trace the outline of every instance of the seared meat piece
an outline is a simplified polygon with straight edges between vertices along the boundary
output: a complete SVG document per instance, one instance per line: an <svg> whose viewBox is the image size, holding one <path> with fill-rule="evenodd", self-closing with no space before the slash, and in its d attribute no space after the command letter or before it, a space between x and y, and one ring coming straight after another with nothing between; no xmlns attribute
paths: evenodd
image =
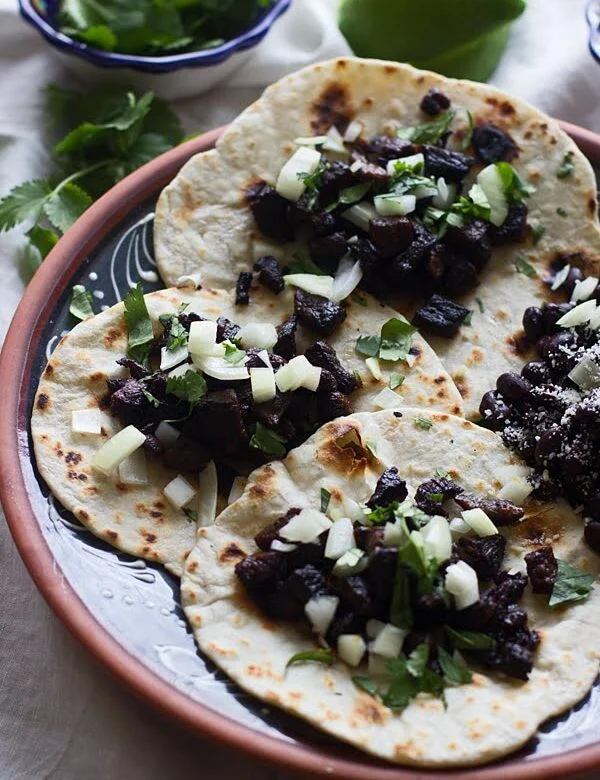
<svg viewBox="0 0 600 780"><path fill-rule="evenodd" d="M355 176L351 170L349 165L336 160L328 164L321 178L319 189L319 199L322 206L326 206L337 200L339 194L339 190L351 186L356 183Z"/></svg>
<svg viewBox="0 0 600 780"><path fill-rule="evenodd" d="M217 318L217 342L221 342L225 340L232 340L236 338L241 327L224 317L222 316Z"/></svg>
<svg viewBox="0 0 600 780"><path fill-rule="evenodd" d="M331 575L327 581L327 589L340 597L342 605L359 615L369 613L371 608L371 599L366 585L363 579L359 576L352 576L344 578Z"/></svg>
<svg viewBox="0 0 600 780"><path fill-rule="evenodd" d="M475 288L479 283L479 277L476 267L468 260L449 254L449 258L445 272L442 281L442 285L445 292L452 296L460 296Z"/></svg>
<svg viewBox="0 0 600 780"><path fill-rule="evenodd" d="M510 135L496 126L490 123L476 127L473 132L472 139L472 144L478 159L485 163L496 163L503 160L508 162L518 155L518 148Z"/></svg>
<svg viewBox="0 0 600 780"><path fill-rule="evenodd" d="M298 323L298 316L293 314L275 329L277 330L278 340L273 348L274 353L288 360L292 359L296 354L296 343L295 336Z"/></svg>
<svg viewBox="0 0 600 780"><path fill-rule="evenodd" d="M460 152L450 151L434 145L425 145L422 147L425 160L425 165L424 172L426 176L442 177L448 182L460 183L465 177L474 163L475 159Z"/></svg>
<svg viewBox="0 0 600 780"><path fill-rule="evenodd" d="M325 591L325 576L320 569L311 564L307 564L301 568L294 570L284 582L284 587L292 593L294 597L304 605L311 598Z"/></svg>
<svg viewBox="0 0 600 780"><path fill-rule="evenodd" d="M397 467L393 466L385 470L378 480L373 494L366 505L373 510L378 506L386 506L395 501L402 502L407 496L406 481L399 476Z"/></svg>
<svg viewBox="0 0 600 780"><path fill-rule="evenodd" d="M201 321L205 321L206 318L203 317L194 312L191 312L187 314L185 312L178 315L178 319L183 328L189 332L192 322Z"/></svg>
<svg viewBox="0 0 600 780"><path fill-rule="evenodd" d="M415 233L412 221L405 217L379 217L371 221L369 230L370 238L380 255L385 258L390 258L402 252L408 248L413 240Z"/></svg>
<svg viewBox="0 0 600 780"><path fill-rule="evenodd" d="M275 189L264 182L260 182L247 189L246 196L250 203L250 207L257 225L263 234L280 242L287 242L293 240L294 236L293 227L289 220L288 211L289 202L277 193Z"/></svg>
<svg viewBox="0 0 600 780"><path fill-rule="evenodd" d="M335 270L338 261L347 252L347 239L345 233L340 231L325 236L313 238L309 243L309 250L312 258L317 265L321 266L325 269Z"/></svg>
<svg viewBox="0 0 600 780"><path fill-rule="evenodd" d="M420 103L420 108L423 113L433 117L450 108L451 102L449 98L439 89L432 87L424 96Z"/></svg>
<svg viewBox="0 0 600 780"><path fill-rule="evenodd" d="M264 361L258 354L264 350L254 347L247 349L246 351L246 355L248 359L245 364L247 368L255 368L259 367L262 368L266 367ZM287 361L279 355L269 351L267 351L268 359L276 372L281 367L286 364Z"/></svg>
<svg viewBox="0 0 600 780"><path fill-rule="evenodd" d="M248 556L235 565L235 574L245 586L251 589L264 586L278 579L283 567L284 561L283 554L278 552L270 551L268 552L259 552Z"/></svg>
<svg viewBox="0 0 600 780"><path fill-rule="evenodd" d="M154 408L144 393L146 390L145 385L141 381L134 379L128 379L124 385L113 393L110 398L110 410L112 414L116 416L123 425L128 425L132 424L139 428L154 417Z"/></svg>
<svg viewBox="0 0 600 780"><path fill-rule="evenodd" d="M388 179L387 170L381 166L370 162L360 154L354 152L352 155L353 161L360 160L362 167L355 172L356 177L362 181L369 181L375 183L386 183Z"/></svg>
<svg viewBox="0 0 600 780"><path fill-rule="evenodd" d="M211 452L200 444L186 436L181 435L172 446L163 451L163 462L167 467L178 471L197 472L202 470L209 463L212 458Z"/></svg>
<svg viewBox="0 0 600 780"><path fill-rule="evenodd" d="M348 250L353 260L360 262L361 269L363 273L362 284L363 288L374 294L383 294L385 290L385 283L381 272L382 262L382 258L373 244L369 239L364 238L361 238L348 244Z"/></svg>
<svg viewBox="0 0 600 780"><path fill-rule="evenodd" d="M510 502L505 500L494 498L485 498L477 495L465 493L462 493L454 498L456 502L462 509L468 510L475 508L480 508L485 512L495 525L500 526L512 525L518 522L523 516L524 510Z"/></svg>
<svg viewBox="0 0 600 780"><path fill-rule="evenodd" d="M138 380L144 379L150 373L146 367L136 361L129 358L121 358L116 361L118 365L128 368L130 372L131 378Z"/></svg>
<svg viewBox="0 0 600 780"><path fill-rule="evenodd" d="M475 220L460 228L450 226L444 237L444 243L455 251L461 257L471 262L479 272L487 263L491 255L491 246L487 234L489 225L481 220Z"/></svg>
<svg viewBox="0 0 600 780"><path fill-rule="evenodd" d="M528 208L524 203L510 205L508 214L503 224L500 226L489 225L488 229L488 233L490 240L493 245L498 245L525 241L528 235L528 226L527 222Z"/></svg>
<svg viewBox="0 0 600 780"><path fill-rule="evenodd" d="M385 167L388 161L394 159L409 156L415 152L415 147L410 141L385 135L375 137L366 145L365 150L368 154L372 155L377 163Z"/></svg>
<svg viewBox="0 0 600 780"><path fill-rule="evenodd" d="M430 630L435 626L441 625L445 622L448 609L442 595L438 592L422 595L417 597L413 606L413 613L415 620L415 627L418 629Z"/></svg>
<svg viewBox="0 0 600 780"><path fill-rule="evenodd" d="M407 281L413 277L413 282L425 268L431 251L437 240L436 236L419 223L413 221L413 227L415 232L414 239L407 249L399 254L391 261L389 273L391 281L398 285L399 292L404 290Z"/></svg>
<svg viewBox="0 0 600 780"><path fill-rule="evenodd" d="M320 367L324 369L334 376L337 388L341 392L348 395L354 391L358 386L358 381L355 376L344 368L340 362L334 349L326 341L317 341L305 351L305 356L311 364Z"/></svg>
<svg viewBox="0 0 600 780"><path fill-rule="evenodd" d="M555 584L558 570L558 565L551 546L545 545L525 555L525 560L527 571L532 587L533 593L551 593Z"/></svg>
<svg viewBox="0 0 600 780"><path fill-rule="evenodd" d="M321 335L327 336L332 334L346 318L346 311L344 306L333 302L326 298L308 293L298 289L295 294L295 311L300 322L306 327Z"/></svg>
<svg viewBox="0 0 600 780"><path fill-rule="evenodd" d="M474 538L467 536L461 536L453 546L453 552L462 560L474 569L481 580L492 580L498 573L503 561L506 543L506 539L499 533L481 538Z"/></svg>
<svg viewBox="0 0 600 780"><path fill-rule="evenodd" d="M273 399L256 405L252 408L257 419L267 427L276 431L282 433L281 429L282 423L291 402L291 398L289 393L278 393Z"/></svg>
<svg viewBox="0 0 600 780"><path fill-rule="evenodd" d="M241 407L237 396L233 388L209 393L202 398L192 412L190 417L182 426L183 433L204 444L211 445L220 453L234 453L239 451L248 444L248 435L244 426Z"/></svg>
<svg viewBox="0 0 600 780"><path fill-rule="evenodd" d="M372 616L385 621L389 621L389 611L396 575L398 552L393 548L378 547L372 554L371 561L369 565L362 575L369 588L373 605L373 612Z"/></svg>
<svg viewBox="0 0 600 780"><path fill-rule="evenodd" d="M281 267L275 257L269 256L265 256L258 259L254 265L254 269L259 271L258 279L260 283L276 294L280 293L284 287L284 282Z"/></svg>
<svg viewBox="0 0 600 780"><path fill-rule="evenodd" d="M494 650L479 652L473 655L479 658L488 666L503 672L512 677L523 680L527 680L533 667L533 651L527 647L517 642L499 642ZM537 636L536 632L527 632L536 635Z"/></svg>
<svg viewBox="0 0 600 780"><path fill-rule="evenodd" d="M321 424L337 418L349 415L353 411L352 406L348 398L340 392L334 392L330 394L317 394L319 418Z"/></svg>
<svg viewBox="0 0 600 780"><path fill-rule="evenodd" d="M322 369L319 384L317 390L318 393L325 393L329 394L338 391L338 386L336 380L332 373L325 369Z"/></svg>
<svg viewBox="0 0 600 780"><path fill-rule="evenodd" d="M340 604L326 635L326 641L330 646L335 647L339 636L343 634L354 633L359 633L363 630L367 619L344 607Z"/></svg>
<svg viewBox="0 0 600 780"><path fill-rule="evenodd" d="M469 309L459 304L444 298L435 293L422 308L418 310L413 319L413 325L440 336L449 337L456 335L460 326L469 314Z"/></svg>
<svg viewBox="0 0 600 780"><path fill-rule="evenodd" d="M271 545L274 540L279 538L278 531L290 521L295 516L302 511L298 508L292 507L287 511L285 515L264 528L255 535L254 540L257 545L261 550L266 551L271 550Z"/></svg>
<svg viewBox="0 0 600 780"><path fill-rule="evenodd" d="M309 222L310 226L316 235L321 236L328 235L336 230L337 226L336 218L330 213L324 211L320 212L313 212L310 217Z"/></svg>
<svg viewBox="0 0 600 780"><path fill-rule="evenodd" d="M249 293L252 282L252 272L241 272L238 277L236 285L236 297L235 301L236 305L248 305L250 301Z"/></svg>
<svg viewBox="0 0 600 780"><path fill-rule="evenodd" d="M442 506L445 501L456 498L462 492L462 488L450 478L446 477L437 477L426 481L420 484L415 493L415 502L418 508L430 515L447 515Z"/></svg>
<svg viewBox="0 0 600 780"><path fill-rule="evenodd" d="M512 574L502 571L495 578L496 587L492 589L493 596L501 607L510 604L514 604L520 601L523 595L528 579L526 575L520 573Z"/></svg>
<svg viewBox="0 0 600 780"><path fill-rule="evenodd" d="M355 538L357 546L361 549L369 553L373 552L377 548L383 546L384 529L381 527L375 527L362 526L358 527L355 527Z"/></svg>

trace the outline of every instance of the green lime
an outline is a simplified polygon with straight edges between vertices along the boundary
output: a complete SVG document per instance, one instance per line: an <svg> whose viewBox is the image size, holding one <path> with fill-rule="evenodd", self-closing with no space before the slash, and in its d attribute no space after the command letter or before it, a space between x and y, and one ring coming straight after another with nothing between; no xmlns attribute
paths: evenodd
<svg viewBox="0 0 600 780"><path fill-rule="evenodd" d="M421 68L434 70L450 76L484 81L491 75L501 57L508 35L510 23L522 13L526 6L525 0L424 0L341 0L338 15L340 28L356 55L408 62Z"/></svg>

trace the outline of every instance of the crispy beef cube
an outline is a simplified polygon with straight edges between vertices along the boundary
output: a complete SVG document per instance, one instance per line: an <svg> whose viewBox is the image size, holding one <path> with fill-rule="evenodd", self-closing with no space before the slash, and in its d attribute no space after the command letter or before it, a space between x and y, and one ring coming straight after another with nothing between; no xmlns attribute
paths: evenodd
<svg viewBox="0 0 600 780"><path fill-rule="evenodd" d="M356 177L363 182L371 182L375 184L383 184L387 183L389 177L388 177L386 168L374 163L370 162L364 157L356 152L352 154L353 161L360 160L362 167L355 172Z"/></svg>
<svg viewBox="0 0 600 780"><path fill-rule="evenodd" d="M285 515L264 528L255 535L254 540L258 547L264 551L269 551L274 540L279 538L277 532L295 516L300 513L301 509L293 507L287 511Z"/></svg>
<svg viewBox="0 0 600 780"><path fill-rule="evenodd" d="M524 514L524 510L510 502L505 500L494 498L486 498L467 493L462 493L455 498L457 504L463 509L467 510L476 508L480 508L485 512L495 525L500 526L512 525L520 521Z"/></svg>
<svg viewBox="0 0 600 780"><path fill-rule="evenodd" d="M346 318L346 310L344 306L333 302L326 298L308 293L297 288L295 295L295 311L299 320L304 326L320 335L327 336L332 334Z"/></svg>
<svg viewBox="0 0 600 780"><path fill-rule="evenodd" d="M235 301L236 305L248 305L250 301L250 297L249 295L252 282L252 272L241 272L238 277L236 284L236 296Z"/></svg>
<svg viewBox="0 0 600 780"><path fill-rule="evenodd" d="M385 290L385 285L383 276L381 272L382 268L382 259L374 245L369 239L364 238L361 238L348 244L348 248L350 255L354 261L358 261L363 272L362 287L373 294L383 294Z"/></svg>
<svg viewBox="0 0 600 780"><path fill-rule="evenodd" d="M289 394L292 396L286 417L289 420L301 431L312 433L320 425L320 420L317 393L312 392L304 389L300 389Z"/></svg>
<svg viewBox="0 0 600 780"><path fill-rule="evenodd" d="M372 156L377 163L385 167L389 160L405 157L415 153L415 147L410 141L396 137L382 135L374 137L367 145L366 148L367 153Z"/></svg>
<svg viewBox="0 0 600 780"><path fill-rule="evenodd" d="M492 589L493 597L496 599L498 606L504 607L510 604L517 604L521 599L528 581L528 577L524 574L518 573L512 575L504 571L500 571L494 579L496 587Z"/></svg>
<svg viewBox="0 0 600 780"><path fill-rule="evenodd" d="M497 601L493 593L494 589L490 589L482 594L477 602L463 610L458 611L452 615L452 624L461 629L488 633L492 630L498 609Z"/></svg>
<svg viewBox="0 0 600 780"><path fill-rule="evenodd" d="M476 287L480 283L478 272L474 265L468 260L458 257L450 255L451 259L446 268L442 281L444 292L451 296L462 296Z"/></svg>
<svg viewBox="0 0 600 780"><path fill-rule="evenodd" d="M418 508L430 515L439 515L448 516L442 506L445 501L456 498L462 492L462 488L450 478L446 477L437 477L426 481L420 484L415 493L415 502Z"/></svg>
<svg viewBox="0 0 600 780"><path fill-rule="evenodd" d="M289 202L276 192L274 188L264 182L260 182L247 189L246 194L254 218L259 228L263 234L280 242L287 242L293 240L294 232L288 216L288 208Z"/></svg>
<svg viewBox="0 0 600 780"><path fill-rule="evenodd" d="M391 600L396 578L397 562L398 555L395 548L376 547L373 553L368 568L361 574L370 591L373 607L373 611L371 616L381 620L388 621Z"/></svg>
<svg viewBox="0 0 600 780"><path fill-rule="evenodd" d="M359 576L352 576L344 578L330 575L327 581L327 590L332 592L340 598L342 606L354 612L358 615L369 615L371 608L371 600L367 586L363 579Z"/></svg>
<svg viewBox="0 0 600 780"><path fill-rule="evenodd" d="M451 255L447 248L441 244L434 244L425 263L424 272L436 285L440 283L446 272L447 265L452 261Z"/></svg>
<svg viewBox="0 0 600 780"><path fill-rule="evenodd" d="M184 435L180 435L174 444L170 447L164 449L163 456L163 462L167 467L177 471L192 472L198 472L205 468L212 458L210 451L199 443Z"/></svg>
<svg viewBox="0 0 600 780"><path fill-rule="evenodd" d="M379 506L386 506L395 501L402 502L407 496L406 481L399 476L397 467L393 466L386 469L378 479L375 490L366 505L373 510Z"/></svg>
<svg viewBox="0 0 600 780"><path fill-rule="evenodd" d="M401 285L413 274L417 275L425 269L432 249L437 242L437 237L419 223L412 221L414 232L414 239L407 249L399 254L391 261L389 274L392 281L399 285L399 292L403 292Z"/></svg>
<svg viewBox="0 0 600 780"><path fill-rule="evenodd" d="M276 583L274 591L270 591L263 602L263 608L267 615L275 620L288 621L298 621L304 619L304 606L302 602L296 598L294 594L285 581Z"/></svg>
<svg viewBox="0 0 600 780"><path fill-rule="evenodd" d="M159 400L164 400L167 394L166 387L167 389L167 375L162 372L156 372L144 380L147 390Z"/></svg>
<svg viewBox="0 0 600 780"><path fill-rule="evenodd" d="M415 621L415 628L429 630L446 622L448 609L441 593L436 592L417 596L413 605L413 613Z"/></svg>
<svg viewBox="0 0 600 780"><path fill-rule="evenodd" d="M495 626L497 630L503 634L514 634L521 629L526 628L528 619L527 612L516 604L510 604L505 607L497 610L495 618Z"/></svg>
<svg viewBox="0 0 600 780"><path fill-rule="evenodd" d="M316 212L312 212L309 220L309 224L316 236L324 236L334 232L338 229L338 224L336 218L333 214L323 211Z"/></svg>
<svg viewBox="0 0 600 780"><path fill-rule="evenodd" d="M235 340L240 329L240 326L232 322L225 317L222 316L217 318L217 342L221 342L225 340Z"/></svg>
<svg viewBox="0 0 600 780"><path fill-rule="evenodd" d="M154 429L155 427L153 423L152 425L143 427L142 431L146 436L145 440L142 446L147 454L152 458L158 458L162 456L164 449L162 445L155 435L149 429Z"/></svg>
<svg viewBox="0 0 600 780"><path fill-rule="evenodd" d="M265 363L259 355L263 350L256 347L252 347L246 350L247 361L245 365L247 368L266 367ZM286 364L287 361L279 355L267 351L267 354L274 369L276 371L281 367Z"/></svg>
<svg viewBox="0 0 600 780"><path fill-rule="evenodd" d="M297 349L295 336L298 324L298 316L293 314L276 328L278 337L278 340L273 348L273 352L285 359L289 360L295 356Z"/></svg>
<svg viewBox="0 0 600 780"><path fill-rule="evenodd" d="M438 116L441 112L450 108L451 102L447 95L440 90L434 87L431 87L421 100L420 105L421 111L429 116Z"/></svg>
<svg viewBox="0 0 600 780"><path fill-rule="evenodd" d="M336 200L338 196L339 190L351 186L356 183L355 177L348 164L335 160L328 164L322 176L319 188L319 193L321 204L326 205Z"/></svg>
<svg viewBox="0 0 600 780"><path fill-rule="evenodd" d="M338 261L345 255L347 248L347 239L345 233L339 231L328 235L314 238L309 241L309 250L312 258L316 264L326 269L334 270Z"/></svg>
<svg viewBox="0 0 600 780"><path fill-rule="evenodd" d="M283 584L299 602L303 605L311 598L325 592L326 579L324 573L318 568L310 563L301 568L294 570L286 579Z"/></svg>
<svg viewBox="0 0 600 780"><path fill-rule="evenodd" d="M281 432L283 420L292 401L289 393L278 393L274 398L266 402L256 404L253 408L254 413L259 421L268 428L275 430L277 432Z"/></svg>
<svg viewBox="0 0 600 780"><path fill-rule="evenodd" d="M331 567L331 562L324 559L324 551L326 540L326 534L322 534L317 541L309 543L299 544L296 549L286 554L290 570L295 570L303 567L309 564L315 565L318 569L326 570Z"/></svg>
<svg viewBox="0 0 600 780"><path fill-rule="evenodd" d="M323 424L339 417L343 417L353 413L352 406L347 396L339 392L335 392L328 394L318 394L318 404L319 422Z"/></svg>
<svg viewBox="0 0 600 780"><path fill-rule="evenodd" d="M383 546L384 529L380 527L356 526L354 534L357 546L368 553L372 553L375 549Z"/></svg>
<svg viewBox="0 0 600 780"><path fill-rule="evenodd" d="M138 380L132 379L128 379L124 385L113 393L110 398L110 411L115 416L125 425L132 424L139 427L154 416L154 408L144 394L146 389L144 383Z"/></svg>
<svg viewBox="0 0 600 780"><path fill-rule="evenodd" d="M204 321L207 319L194 312L187 313L179 313L178 318L179 322L185 330L189 332L192 322L200 321Z"/></svg>
<svg viewBox="0 0 600 780"><path fill-rule="evenodd" d="M120 378L116 379L108 379L106 383L108 395L110 396L119 390L122 389L129 380L130 379L124 378Z"/></svg>
<svg viewBox="0 0 600 780"><path fill-rule="evenodd" d="M235 573L239 580L248 588L252 589L265 586L268 583L273 583L279 579L284 561L283 554L278 552L268 551L270 552L260 552L249 555L235 565Z"/></svg>
<svg viewBox="0 0 600 780"><path fill-rule="evenodd" d="M380 256L384 258L390 258L402 252L408 248L412 242L415 236L415 232L413 222L405 217L378 217L370 221L369 234L372 242Z"/></svg>
<svg viewBox="0 0 600 780"><path fill-rule="evenodd" d="M321 340L316 342L305 351L305 356L311 364L322 368L334 376L338 390L347 395L353 392L358 386L358 381L355 376L344 368L340 362L335 351L327 342Z"/></svg>
<svg viewBox="0 0 600 780"><path fill-rule="evenodd" d="M418 310L413 319L413 323L417 328L425 330L435 335L449 338L456 335L461 325L469 313L469 309L437 294L433 294L424 306Z"/></svg>
<svg viewBox="0 0 600 780"><path fill-rule="evenodd" d="M318 393L330 394L338 390L338 386L334 376L327 369L322 369L319 384L317 390Z"/></svg>
<svg viewBox="0 0 600 780"><path fill-rule="evenodd" d="M183 433L203 444L212 446L219 453L228 454L239 452L248 444L248 435L244 426L241 407L235 391L231 389L209 393L202 398L194 409L190 417L183 425Z"/></svg>
<svg viewBox="0 0 600 780"><path fill-rule="evenodd" d="M118 365L128 368L132 379L140 380L148 376L149 372L146 367L136 361L129 358L121 358L116 361Z"/></svg>
<svg viewBox="0 0 600 780"><path fill-rule="evenodd" d="M545 545L529 553L524 557L530 582L534 593L551 593L556 581L558 566L552 547L549 545Z"/></svg>
<svg viewBox="0 0 600 780"><path fill-rule="evenodd" d="M483 663L514 678L522 680L527 680L533 667L533 651L515 642L506 642L496 648L496 649L482 653L477 653L476 656L481 659Z"/></svg>
<svg viewBox="0 0 600 780"><path fill-rule="evenodd" d="M488 226L483 220L475 220L460 228L450 226L444 237L444 243L451 248L463 258L471 262L479 272L483 269L491 257L491 246L488 237Z"/></svg>
<svg viewBox="0 0 600 780"><path fill-rule="evenodd" d="M475 162L474 158L459 152L452 151L433 145L423 145L423 151L425 162L424 172L426 176L442 177L448 182L461 183Z"/></svg>
<svg viewBox="0 0 600 780"><path fill-rule="evenodd" d="M260 283L276 294L278 294L284 289L284 281L281 266L275 257L271 256L262 256L254 263L254 269L259 272L258 277Z"/></svg>
<svg viewBox="0 0 600 780"><path fill-rule="evenodd" d="M500 245L510 243L516 243L525 241L528 235L528 226L527 222L528 208L524 203L510 205L508 214L503 224L500 226L489 225L488 234L492 245Z"/></svg>
<svg viewBox="0 0 600 780"><path fill-rule="evenodd" d="M503 562L506 543L506 539L500 534L496 534L477 539L467 536L462 536L453 544L453 551L466 563L474 569L481 580L492 580L498 573Z"/></svg>
<svg viewBox="0 0 600 780"><path fill-rule="evenodd" d="M508 162L518 155L518 148L510 135L492 123L478 126L474 129L472 137L472 145L479 160L485 163L496 163L503 160Z"/></svg>
<svg viewBox="0 0 600 780"><path fill-rule="evenodd" d="M334 617L329 627L325 637L328 644L333 647L337 645L337 640L340 635L350 633L354 634L363 632L366 622L366 617L358 615L354 612L345 608L340 604L337 609Z"/></svg>

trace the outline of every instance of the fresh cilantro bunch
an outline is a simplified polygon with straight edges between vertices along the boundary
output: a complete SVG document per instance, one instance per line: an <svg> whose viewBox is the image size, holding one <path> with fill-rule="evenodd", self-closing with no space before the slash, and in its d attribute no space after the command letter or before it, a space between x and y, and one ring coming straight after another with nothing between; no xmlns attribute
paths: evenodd
<svg viewBox="0 0 600 780"><path fill-rule="evenodd" d="M95 48L129 54L154 55L167 54L184 50L199 50L218 46L248 28L255 20L261 9L268 7L272 0L61 0L57 19L60 31Z"/></svg>
<svg viewBox="0 0 600 780"><path fill-rule="evenodd" d="M26 234L32 244L44 258L60 237L91 204L98 197L132 171L179 143L184 136L180 121L167 104L157 99L150 91L139 97L125 88L101 89L84 94L52 85L48 89L47 109L51 122L51 133L62 138L52 146L53 172L45 179L36 179L16 186L0 202L0 232L10 229L23 222L33 223Z"/></svg>

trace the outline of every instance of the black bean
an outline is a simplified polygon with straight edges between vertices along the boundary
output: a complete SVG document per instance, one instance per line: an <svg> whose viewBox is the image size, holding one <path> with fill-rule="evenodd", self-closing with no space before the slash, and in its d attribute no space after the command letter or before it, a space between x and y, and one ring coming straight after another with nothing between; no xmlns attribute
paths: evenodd
<svg viewBox="0 0 600 780"><path fill-rule="evenodd" d="M450 108L451 102L449 98L440 90L432 86L420 101L420 108L423 113L433 117Z"/></svg>
<svg viewBox="0 0 600 780"><path fill-rule="evenodd" d="M538 361L531 361L524 366L521 373L524 378L534 385L546 384L551 381L551 376L549 368L544 362Z"/></svg>
<svg viewBox="0 0 600 780"><path fill-rule="evenodd" d="M534 306L530 306L525 310L522 321L523 328L528 341L532 344L534 344L545 334L542 311L540 307Z"/></svg>
<svg viewBox="0 0 600 780"><path fill-rule="evenodd" d="M483 397L479 407L479 411L483 420L490 429L495 431L499 431L503 430L510 415L510 409L498 395L495 391L488 391Z"/></svg>
<svg viewBox="0 0 600 780"><path fill-rule="evenodd" d="M569 271L567 277L565 281L560 289L565 291L569 297L571 296L577 283L583 281L584 275L581 269L575 266L572 266Z"/></svg>
<svg viewBox="0 0 600 780"><path fill-rule="evenodd" d="M556 331L556 323L560 318L574 307L574 304L567 302L558 304L552 303L545 303L542 309L542 314L544 330L546 334L550 334Z"/></svg>
<svg viewBox="0 0 600 780"><path fill-rule="evenodd" d="M472 142L476 155L482 162L489 163L496 163L502 160L509 161L517 155L517 147L510 135L491 123L475 127L472 137Z"/></svg>
<svg viewBox="0 0 600 780"><path fill-rule="evenodd" d="M586 523L584 531L584 538L589 547L597 553L600 554L600 520L596 519L593 519Z"/></svg>
<svg viewBox="0 0 600 780"><path fill-rule="evenodd" d="M531 384L525 378L514 372L507 372L499 376L496 383L496 387L499 393L507 400L517 403L521 403L529 399L531 390Z"/></svg>

